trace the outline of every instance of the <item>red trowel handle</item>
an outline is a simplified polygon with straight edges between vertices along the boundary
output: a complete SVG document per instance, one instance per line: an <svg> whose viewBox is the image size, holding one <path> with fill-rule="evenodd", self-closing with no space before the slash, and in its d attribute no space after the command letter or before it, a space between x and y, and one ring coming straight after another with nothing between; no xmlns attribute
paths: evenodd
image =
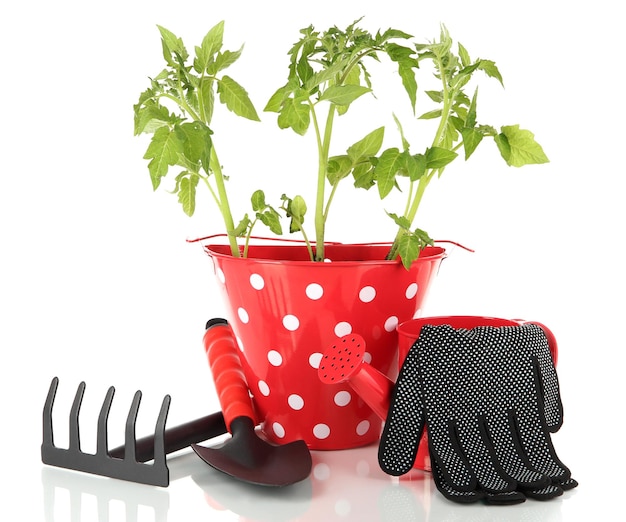
<svg viewBox="0 0 626 522"><path fill-rule="evenodd" d="M226 425L229 430L232 421L239 417L248 417L256 423L256 417L249 393L249 388L242 367L238 348L232 330L225 319L212 319L207 323L206 330L203 340L206 353Z"/></svg>

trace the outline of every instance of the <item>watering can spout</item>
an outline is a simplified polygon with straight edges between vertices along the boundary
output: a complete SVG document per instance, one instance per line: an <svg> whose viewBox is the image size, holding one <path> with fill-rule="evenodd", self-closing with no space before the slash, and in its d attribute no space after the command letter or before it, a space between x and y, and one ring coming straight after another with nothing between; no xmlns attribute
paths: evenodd
<svg viewBox="0 0 626 522"><path fill-rule="evenodd" d="M318 371L318 376L322 382L329 385L347 383L382 420L386 419L390 404L394 382L381 372L365 361L366 355L366 344L363 338L357 334L349 334L342 337L335 343L327 349L322 358Z"/></svg>

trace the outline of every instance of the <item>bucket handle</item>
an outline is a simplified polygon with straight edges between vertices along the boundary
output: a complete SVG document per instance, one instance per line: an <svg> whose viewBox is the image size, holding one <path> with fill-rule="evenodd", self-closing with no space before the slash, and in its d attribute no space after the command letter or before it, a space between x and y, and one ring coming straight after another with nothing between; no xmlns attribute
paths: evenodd
<svg viewBox="0 0 626 522"><path fill-rule="evenodd" d="M305 240L274 237L254 236L250 236L251 239L267 241L271 241L291 243L305 244ZM187 239L187 243L194 243L208 240L218 238L228 237L228 234L224 233L221 233L193 239ZM474 254L475 250L474 250L457 242L449 240L434 240L434 243L444 243L454 245ZM391 245L391 242L370 242L366 243L356 243L355 246L380 245ZM331 245L341 245L345 243L339 242L327 241L326 244ZM315 245L315 242L311 242L312 245Z"/></svg>

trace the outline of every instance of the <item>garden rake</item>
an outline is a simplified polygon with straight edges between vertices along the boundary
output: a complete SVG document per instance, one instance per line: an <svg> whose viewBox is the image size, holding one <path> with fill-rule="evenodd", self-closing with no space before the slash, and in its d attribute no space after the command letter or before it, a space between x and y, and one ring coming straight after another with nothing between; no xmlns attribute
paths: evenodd
<svg viewBox="0 0 626 522"><path fill-rule="evenodd" d="M169 486L169 471L166 461L166 455L202 441L222 435L227 432L222 413L217 412L171 428L165 429L171 399L169 395L164 396L153 435L136 440L135 435L135 426L141 398L141 390L135 393L127 418L125 432L125 444L108 451L108 440L107 423L115 388L110 386L104 399L98 419L96 454L85 453L81 450L78 419L86 384L82 381L78 386L70 412L69 427L69 447L66 449L55 446L53 434L52 411L59 380L55 376L51 383L43 411L43 441L41 447L42 462L48 465L145 484L165 487Z"/></svg>

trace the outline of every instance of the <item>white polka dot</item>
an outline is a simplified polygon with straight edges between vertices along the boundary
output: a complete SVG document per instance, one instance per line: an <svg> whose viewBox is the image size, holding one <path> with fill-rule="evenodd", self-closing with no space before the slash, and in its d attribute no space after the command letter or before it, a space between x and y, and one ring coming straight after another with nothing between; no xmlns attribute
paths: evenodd
<svg viewBox="0 0 626 522"><path fill-rule="evenodd" d="M409 285L406 290L405 295L407 299L412 299L417 295L418 287L417 283L414 282Z"/></svg>
<svg viewBox="0 0 626 522"><path fill-rule="evenodd" d="M296 394L293 394L288 397L288 403L291 408L295 410L301 410L304 406L304 401L302 397Z"/></svg>
<svg viewBox="0 0 626 522"><path fill-rule="evenodd" d="M286 315L283 319L282 321L284 328L290 331L294 331L298 329L300 325L299 320L296 316L292 315Z"/></svg>
<svg viewBox="0 0 626 522"><path fill-rule="evenodd" d="M314 436L319 439L326 439L330 434L330 427L325 424L321 423L314 426L313 431Z"/></svg>
<svg viewBox="0 0 626 522"><path fill-rule="evenodd" d="M272 425L272 429L274 433L278 438L282 438L284 437L286 433L284 428L280 423L276 422L275 421Z"/></svg>
<svg viewBox="0 0 626 522"><path fill-rule="evenodd" d="M265 282L262 276L258 274L255 273L250 276L250 283L253 288L257 290L260 290L264 288L265 284Z"/></svg>
<svg viewBox="0 0 626 522"><path fill-rule="evenodd" d="M376 290L371 286L365 286L360 290L359 294L359 298L362 302L367 303L372 302L376 295Z"/></svg>
<svg viewBox="0 0 626 522"><path fill-rule="evenodd" d="M356 431L358 435L362 436L366 434L369 431L370 427L370 422L367 420L362 420L357 426Z"/></svg>
<svg viewBox="0 0 626 522"><path fill-rule="evenodd" d="M258 383L258 387L261 394L266 397L270 395L270 389L268 385L265 381L261 380Z"/></svg>
<svg viewBox="0 0 626 522"><path fill-rule="evenodd" d="M281 365L283 361L282 355L279 352L275 350L270 350L267 355L268 360L272 365L277 367Z"/></svg>
<svg viewBox="0 0 626 522"><path fill-rule="evenodd" d="M317 369L319 368L323 355L322 353L314 353L310 355L309 359L309 363L312 368Z"/></svg>
<svg viewBox="0 0 626 522"><path fill-rule="evenodd" d="M395 316L391 316L384 322L384 327L387 332L391 332L395 330L398 325L398 318Z"/></svg>
<svg viewBox="0 0 626 522"><path fill-rule="evenodd" d="M334 327L334 332L337 337L341 337L348 334L352 333L352 326L347 322L340 322Z"/></svg>
<svg viewBox="0 0 626 522"><path fill-rule="evenodd" d="M320 299L323 295L324 291L322 286L316 283L312 283L307 286L305 291L307 296L312 300L316 300Z"/></svg>
<svg viewBox="0 0 626 522"><path fill-rule="evenodd" d="M216 270L216 274L219 281L223 284L226 282L225 275L221 268L217 268Z"/></svg>
<svg viewBox="0 0 626 522"><path fill-rule="evenodd" d="M339 392L335 394L334 399L335 404L341 407L348 405L350 402L352 397L350 393L347 391L339 391Z"/></svg>
<svg viewBox="0 0 626 522"><path fill-rule="evenodd" d="M247 324L249 321L249 317L248 313L244 308L240 307L237 312L240 320L242 323Z"/></svg>
<svg viewBox="0 0 626 522"><path fill-rule="evenodd" d="M351 511L351 503L346 499L339 499L335 504L334 509L336 514L341 517L345 517L349 515Z"/></svg>
<svg viewBox="0 0 626 522"><path fill-rule="evenodd" d="M363 361L368 364L371 364L372 360L372 356L371 353L367 352L366 352L363 357Z"/></svg>
<svg viewBox="0 0 626 522"><path fill-rule="evenodd" d="M324 463L319 463L314 466L313 470L313 474L316 479L322 481L327 480L330 476L331 472L329 464Z"/></svg>

